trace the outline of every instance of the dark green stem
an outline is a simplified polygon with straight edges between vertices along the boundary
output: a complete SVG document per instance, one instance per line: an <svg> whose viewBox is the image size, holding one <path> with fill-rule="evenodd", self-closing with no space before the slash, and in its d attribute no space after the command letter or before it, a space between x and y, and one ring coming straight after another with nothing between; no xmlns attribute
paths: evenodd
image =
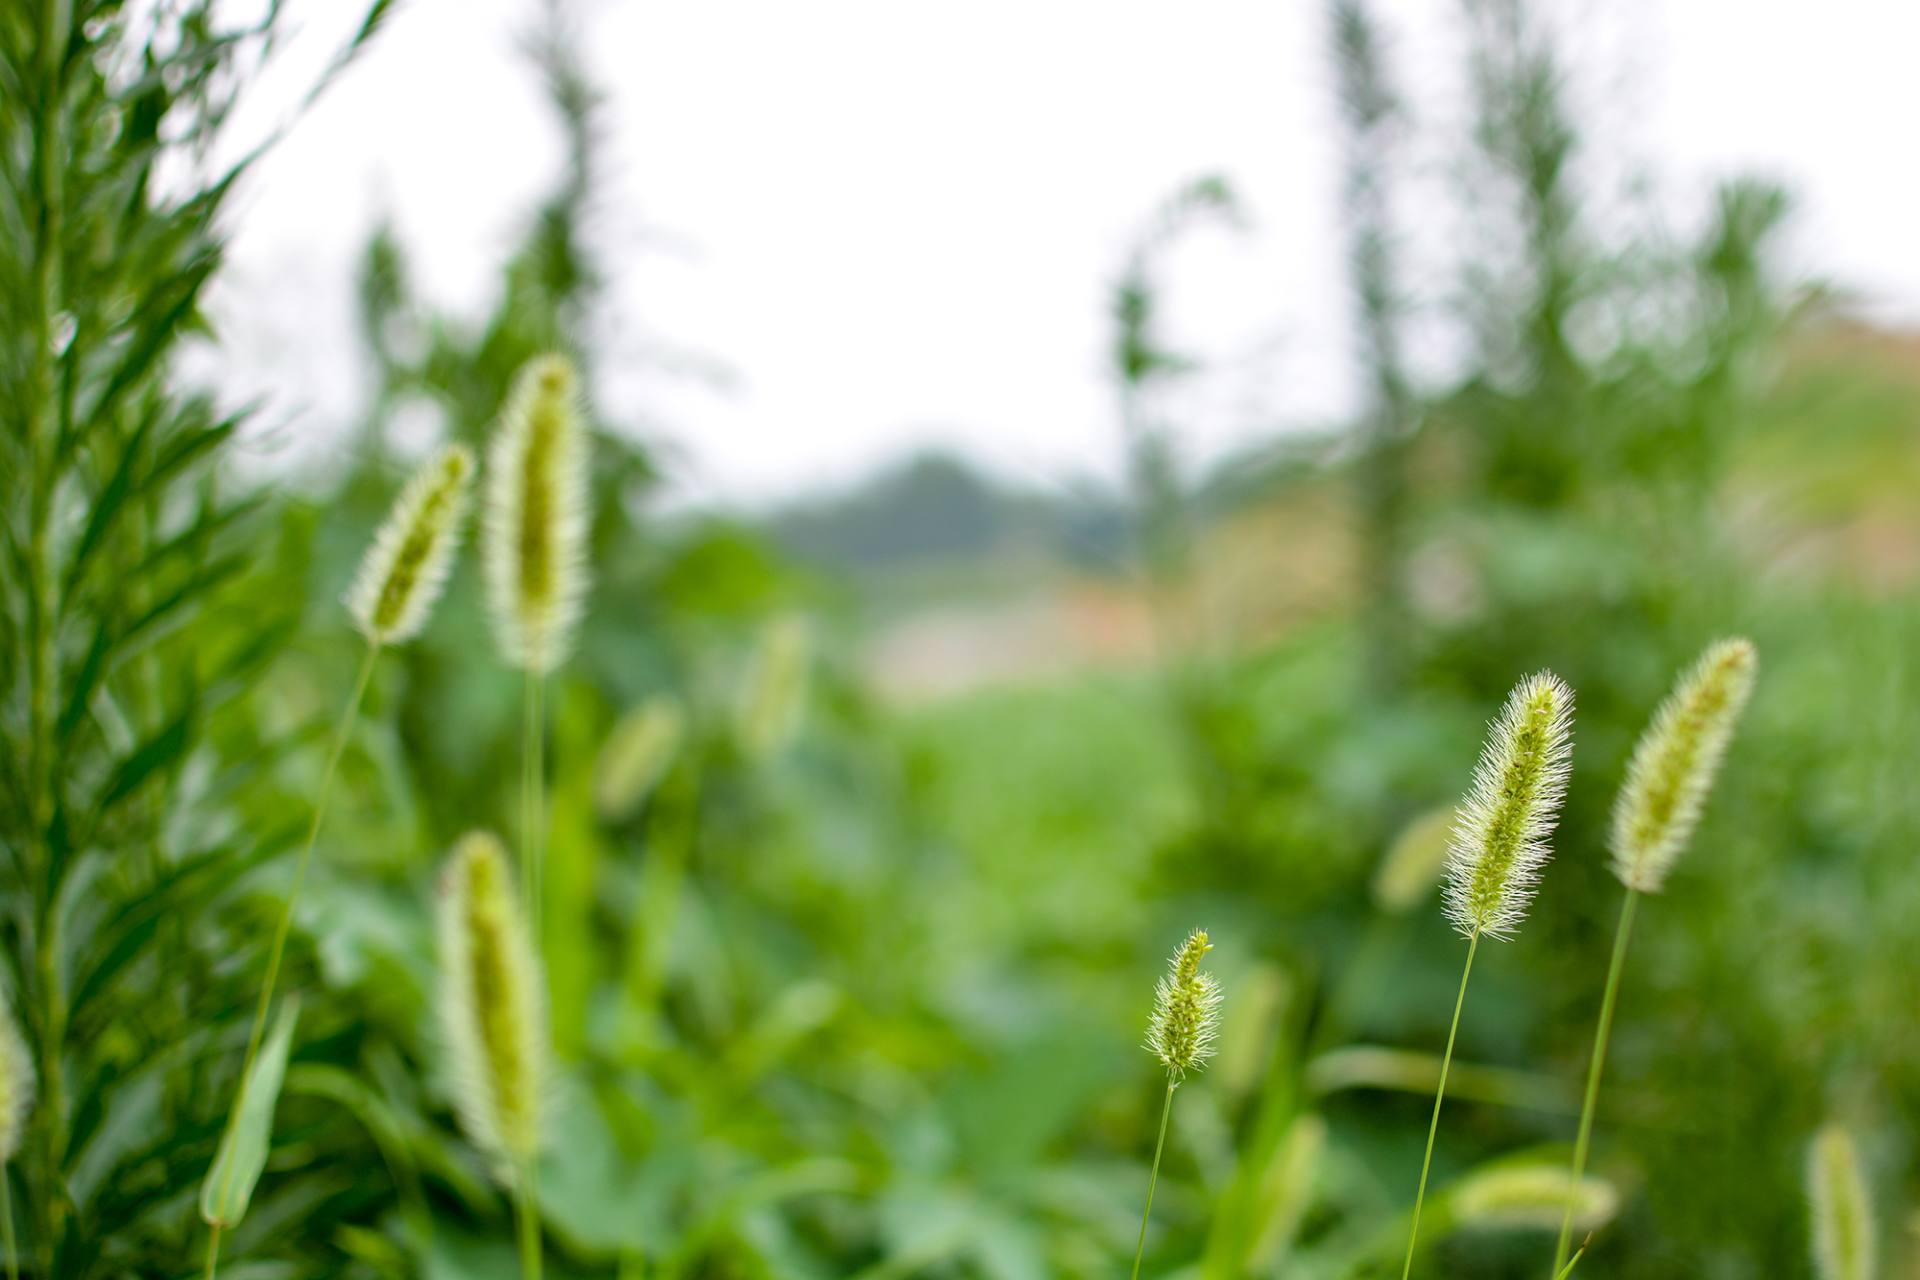
<svg viewBox="0 0 1920 1280"><path fill-rule="evenodd" d="M1557 1277L1567 1262L1579 1185L1585 1171L1600 1084L1638 895L1636 890L1628 888L1619 919L1594 1042L1568 1188L1567 1200L1551 1274Z"/></svg>
<svg viewBox="0 0 1920 1280"><path fill-rule="evenodd" d="M542 1257L540 1219L531 1160L522 1165L516 1180L516 1213L522 1280L540 1280L542 1272Z"/></svg>
<svg viewBox="0 0 1920 1280"><path fill-rule="evenodd" d="M543 955L544 912L543 907L544 813L544 695L545 677L530 671L526 675L523 700L524 712L522 802L522 890L537 955Z"/></svg>

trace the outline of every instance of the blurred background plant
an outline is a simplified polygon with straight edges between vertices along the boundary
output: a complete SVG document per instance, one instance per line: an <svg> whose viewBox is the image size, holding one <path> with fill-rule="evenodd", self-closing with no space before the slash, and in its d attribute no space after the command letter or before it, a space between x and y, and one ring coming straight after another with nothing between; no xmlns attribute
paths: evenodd
<svg viewBox="0 0 1920 1280"><path fill-rule="evenodd" d="M1215 937L1226 1012L1218 1061L1180 1092L1143 1275L1348 1277L1397 1265L1460 956L1433 895L1447 820L1498 697L1524 672L1550 666L1579 691L1575 779L1530 927L1475 966L1421 1240L1427 1270L1501 1278L1546 1271L1614 908L1604 824L1634 737L1681 665L1716 635L1751 634L1766 668L1692 851L1634 944L1578 1223L1599 1233L1578 1274L1739 1279L1810 1267L1803 1183L1808 1137L1829 1118L1848 1125L1886 1223L1911 1200L1920 1036L1911 1030L1915 723L1920 392L1909 339L1875 330L1777 267L1786 192L1730 179L1693 239L1591 205L1576 176L1590 130L1568 95L1568 44L1522 0L1469 0L1459 11L1472 121L1422 121L1396 88L1393 33L1363 0L1338 0L1324 21L1344 174L1342 229L1368 390L1362 418L1205 466L1182 453L1182 393L1218 373L1157 327L1189 231L1252 218L1223 177L1178 184L1113 270L1110 360L1125 486L1016 491L953 458L922 458L849 493L741 515L665 502L672 459L597 393L612 362L677 354L609 350L604 243L588 233L605 192L608 125L573 7L539 5L524 50L560 129L564 158L480 314L429 302L396 225L369 239L358 280L367 398L331 469L314 476L246 475L227 414L180 373L220 251L232 178L212 144L276 28L223 28L206 6L20 5L0 17L0 313L5 531L4 963L41 1094L9 1177L27 1276L184 1275L198 1257L193 1194L217 1143L263 955L359 642L339 602L372 530L427 447L484 441L516 370L544 350L577 358L593 430L592 594L576 657L551 680L545 945L559 1083L538 1194L555 1276L1064 1278L1113 1275L1132 1250L1162 1085L1140 1045L1150 975L1196 921ZM520 681L492 655L478 573L464 562L424 636L383 660L347 749L283 980L304 1004L266 1176L226 1250L228 1276L514 1276L511 1209L457 1129L433 1018L433 868L462 831L518 828ZM1439 137L1471 234L1449 245L1449 285L1416 287L1396 215L1417 130ZM1409 326L1439 314L1472 338L1461 370L1435 385L1408 371ZM1914 1267L1913 1238L1887 1239L1885 1257Z"/></svg>

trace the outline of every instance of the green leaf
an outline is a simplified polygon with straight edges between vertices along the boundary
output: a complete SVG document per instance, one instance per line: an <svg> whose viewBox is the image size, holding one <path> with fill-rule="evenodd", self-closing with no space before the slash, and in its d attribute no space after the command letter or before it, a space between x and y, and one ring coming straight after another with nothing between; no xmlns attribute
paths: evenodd
<svg viewBox="0 0 1920 1280"><path fill-rule="evenodd" d="M202 1188L200 1208L202 1219L212 1226L229 1229L241 1222L268 1156L272 1128L299 1009L298 999L290 997L283 1005L266 1042L242 1086L241 1094Z"/></svg>

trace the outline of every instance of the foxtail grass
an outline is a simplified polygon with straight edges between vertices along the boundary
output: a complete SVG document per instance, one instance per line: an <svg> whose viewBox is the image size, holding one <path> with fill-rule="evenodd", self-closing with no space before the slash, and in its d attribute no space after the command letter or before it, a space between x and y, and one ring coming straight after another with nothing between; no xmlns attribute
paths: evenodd
<svg viewBox="0 0 1920 1280"><path fill-rule="evenodd" d="M1854 1139L1846 1127L1830 1122L1818 1132L1809 1147L1805 1177L1809 1205L1812 1260L1818 1280L1873 1280L1875 1273L1875 1222L1870 1193Z"/></svg>
<svg viewBox="0 0 1920 1280"><path fill-rule="evenodd" d="M399 495L365 555L344 603L367 643L345 707L334 729L308 826L296 860L293 881L276 926L251 1026L237 1093L226 1124L229 1136L243 1113L294 918L340 764L383 646L411 639L423 627L442 590L456 554L474 468L472 453L456 444L442 450L419 469ZM221 1230L236 1224L211 1221L205 1275L215 1275ZM218 1204L228 1201L234 1165L224 1164L212 1200Z"/></svg>
<svg viewBox="0 0 1920 1280"><path fill-rule="evenodd" d="M20 1148L36 1090L30 1053L19 1031L4 997L0 994L0 1247L4 1248L7 1280L18 1280L17 1242L15 1238L7 1171Z"/></svg>
<svg viewBox="0 0 1920 1280"><path fill-rule="evenodd" d="M1575 1198L1587 1165L1598 1095L1633 923L1640 895L1661 892L1669 872L1692 836L1754 683L1758 656L1749 640L1735 638L1714 643L1671 691L1638 741L1614 807L1610 831L1610 867L1625 887L1600 1008L1568 1184L1568 1196L1551 1272L1557 1275L1567 1258L1574 1230Z"/></svg>
<svg viewBox="0 0 1920 1280"><path fill-rule="evenodd" d="M1549 672L1529 676L1511 694L1490 731L1468 790L1457 812L1446 861L1445 914L1468 945L1442 1062L1409 1231L1402 1280L1411 1275L1438 1126L1461 1015L1478 944L1482 937L1509 938L1521 923L1550 852L1550 840L1564 798L1571 757L1572 690Z"/></svg>
<svg viewBox="0 0 1920 1280"><path fill-rule="evenodd" d="M1170 961L1168 974L1158 982L1145 1046L1166 1070L1166 1088L1132 1275L1137 1280L1142 1262L1154 1194L1175 1092L1189 1073L1201 1070L1215 1052L1220 1017L1221 991L1215 978L1199 969L1204 958L1213 948L1206 930L1194 929Z"/></svg>
<svg viewBox="0 0 1920 1280"><path fill-rule="evenodd" d="M478 831L460 839L443 874L438 914L438 944L441 975L440 1014L456 1113L469 1139L487 1156L496 1177L514 1196L523 1276L536 1279L541 1273L540 1223L534 1172L540 1148L548 1068L545 988L521 903L516 898L508 855L497 837Z"/></svg>
<svg viewBox="0 0 1920 1280"><path fill-rule="evenodd" d="M551 353L531 360L518 374L489 447L484 553L488 597L498 644L508 663L524 671L521 886L537 944L543 920L544 786L545 682L571 651L583 609L588 580L588 444L578 407L578 378L570 360Z"/></svg>

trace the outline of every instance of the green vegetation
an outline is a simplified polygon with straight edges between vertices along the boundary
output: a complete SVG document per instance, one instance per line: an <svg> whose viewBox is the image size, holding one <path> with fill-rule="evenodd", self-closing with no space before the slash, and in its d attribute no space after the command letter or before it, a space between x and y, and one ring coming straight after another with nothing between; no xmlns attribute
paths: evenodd
<svg viewBox="0 0 1920 1280"><path fill-rule="evenodd" d="M1408 380L1390 189L1404 176L1389 36L1352 0L1328 24L1345 114L1347 224L1372 398L1365 423L1196 475L1156 392L1204 373L1157 332L1169 241L1195 218L1236 212L1223 180L1181 186L1118 268L1111 303L1128 490L1058 501L997 493L954 466L913 468L872 495L768 522L654 511L654 456L595 396L600 264L582 227L597 190L598 103L561 4L529 45L568 149L485 318L437 314L409 288L406 246L384 231L368 247L361 300L374 391L334 475L246 484L232 460L244 422L185 381L239 174L211 160L276 25L224 27L211 7L63 0L0 14L0 471L11 491L0 539L0 1237L11 1277L247 1276L1050 1279L1120 1275L1331 1280L1378 1276L1865 1277L1911 1267L1920 1059L1911 977L1920 830L1913 655L1920 652L1920 385L1823 300L1789 292L1770 266L1785 196L1749 182L1727 184L1692 244L1587 218L1574 178L1582 133L1564 98L1564 54L1519 0L1464 6L1475 128L1454 144L1495 242L1457 246L1471 351L1443 388ZM916 700L881 698L867 657L881 627L1008 591L1094 599L1145 637L1086 664ZM1578 691L1577 750L1565 779L1562 685L1536 680L1475 781L1468 768L1502 690L1546 667ZM424 399L445 418L445 450L413 457L388 427ZM1740 680L1693 679L1658 712L1678 669L1725 634ZM483 456L484 551L455 558L465 484ZM937 529L869 549L933 494ZM1151 1012L1148 979L1176 946L1184 955ZM336 68L378 30L377 3Z"/></svg>

